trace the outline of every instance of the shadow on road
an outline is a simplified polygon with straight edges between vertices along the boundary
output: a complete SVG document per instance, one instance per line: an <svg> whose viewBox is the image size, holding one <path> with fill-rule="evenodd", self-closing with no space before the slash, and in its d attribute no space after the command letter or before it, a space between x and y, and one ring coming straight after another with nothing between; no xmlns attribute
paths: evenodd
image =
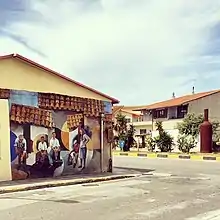
<svg viewBox="0 0 220 220"><path fill-rule="evenodd" d="M114 168L122 170L124 170L132 172L146 173L151 172L156 170L150 169L137 168L129 167L121 167L115 166Z"/></svg>

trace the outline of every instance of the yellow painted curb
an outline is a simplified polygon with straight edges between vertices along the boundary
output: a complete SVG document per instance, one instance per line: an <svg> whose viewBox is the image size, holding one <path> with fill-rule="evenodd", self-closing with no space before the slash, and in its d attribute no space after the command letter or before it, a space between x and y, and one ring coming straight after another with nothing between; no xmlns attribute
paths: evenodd
<svg viewBox="0 0 220 220"><path fill-rule="evenodd" d="M146 157L151 158L157 158L157 154L155 153L150 153L146 155L148 156Z"/></svg>
<svg viewBox="0 0 220 220"><path fill-rule="evenodd" d="M138 156L138 153L134 152L130 152L129 151L128 156Z"/></svg>
<svg viewBox="0 0 220 220"><path fill-rule="evenodd" d="M203 156L199 155L190 155L190 159L193 160L203 160Z"/></svg>
<svg viewBox="0 0 220 220"><path fill-rule="evenodd" d="M140 151L138 153L137 151L133 152L128 152L117 151L113 152L113 155L118 156L128 156L139 157L143 157L151 159L156 158L163 158L168 159L166 158L173 159L187 160L202 161L213 161L220 162L220 154L201 154L203 153L187 154L169 153L156 153ZM164 154L164 158L163 156Z"/></svg>
<svg viewBox="0 0 220 220"><path fill-rule="evenodd" d="M113 152L113 155L118 156L120 155L120 152Z"/></svg>
<svg viewBox="0 0 220 220"><path fill-rule="evenodd" d="M168 158L175 159L179 159L179 155L177 154L168 154Z"/></svg>

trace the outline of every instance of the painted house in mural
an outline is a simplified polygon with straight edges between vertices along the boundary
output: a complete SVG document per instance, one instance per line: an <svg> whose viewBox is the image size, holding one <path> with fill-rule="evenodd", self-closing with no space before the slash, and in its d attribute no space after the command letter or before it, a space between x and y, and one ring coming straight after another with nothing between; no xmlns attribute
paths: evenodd
<svg viewBox="0 0 220 220"><path fill-rule="evenodd" d="M152 130L152 134L153 136L157 134L155 127L155 121L162 121L164 129L168 131L176 139L178 135L178 131L176 128L177 123L182 121L186 114L188 113L203 114L205 108L209 109L209 118L212 120L216 120L220 121L220 90L216 90L205 92L198 93L194 93L194 88L192 94L187 95L179 97L175 97L173 93L173 98L168 100L144 106L133 108L134 111L141 111L143 115L143 118L141 122L136 122L136 124L141 124L142 128L148 130Z"/></svg>
<svg viewBox="0 0 220 220"><path fill-rule="evenodd" d="M112 105L120 101L79 83L28 59L18 54L13 54L0 57L0 72L1 76L0 87L0 107L1 111L0 130L0 144L0 181L6 180L38 177L38 174L33 175L33 167L36 162L36 155L38 152L38 144L42 136L45 137L47 145L49 143L52 133L55 132L60 145L62 165L55 170L53 175L60 175L66 172L81 172L81 170L77 167L68 166L67 162L69 153L72 148L74 139L78 134L80 128L89 136L89 141L86 147L87 151L86 158L86 168L83 172L107 171L111 154L110 148L112 125L111 121ZM28 156L25 170L19 170L17 155L15 151L15 140L22 133L27 143L27 154Z"/></svg>

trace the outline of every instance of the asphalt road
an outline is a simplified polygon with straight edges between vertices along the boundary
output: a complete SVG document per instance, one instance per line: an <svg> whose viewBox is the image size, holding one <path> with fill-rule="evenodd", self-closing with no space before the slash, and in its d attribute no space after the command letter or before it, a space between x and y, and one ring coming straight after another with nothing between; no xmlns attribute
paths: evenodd
<svg viewBox="0 0 220 220"><path fill-rule="evenodd" d="M114 157L114 165L120 168L121 172L144 173L138 177L131 179L101 183L83 185L54 188L9 194L0 195L0 219L9 220L15 220L19 219L26 220L59 220L63 219L96 220L145 220L149 219L156 220L220 220L220 180L219 176L220 170L220 163L216 162L201 162L159 159L155 159L123 157Z"/></svg>

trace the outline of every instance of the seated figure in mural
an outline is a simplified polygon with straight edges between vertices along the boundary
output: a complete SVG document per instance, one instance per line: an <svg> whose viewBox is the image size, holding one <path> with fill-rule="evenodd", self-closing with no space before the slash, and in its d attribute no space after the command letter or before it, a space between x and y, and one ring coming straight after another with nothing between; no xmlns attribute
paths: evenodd
<svg viewBox="0 0 220 220"><path fill-rule="evenodd" d="M54 131L52 134L52 137L50 141L50 149L49 156L51 160L50 161L51 165L52 165L57 167L63 164L62 163L60 156L60 145L59 141L56 137L56 133Z"/></svg>
<svg viewBox="0 0 220 220"><path fill-rule="evenodd" d="M35 164L33 166L35 169L44 171L46 169L50 167L49 159L47 155L47 151L39 151L39 153L36 158Z"/></svg>
<svg viewBox="0 0 220 220"><path fill-rule="evenodd" d="M27 153L27 143L23 135L21 133L16 139L14 144L17 156L18 156L18 164L19 166L24 165L26 165Z"/></svg>
<svg viewBox="0 0 220 220"><path fill-rule="evenodd" d="M43 150L41 152L40 150L36 156L36 159L35 163L31 166L30 173L30 177L32 178L36 178L49 177L53 176L54 170L57 168L52 166L51 166L48 155L47 151Z"/></svg>
<svg viewBox="0 0 220 220"><path fill-rule="evenodd" d="M47 142L45 141L45 137L43 136L41 136L40 142L39 142L37 147L38 151L36 155L36 158L40 156L41 156L41 155L43 152L47 154Z"/></svg>
<svg viewBox="0 0 220 220"><path fill-rule="evenodd" d="M44 136L41 136L40 142L38 144L38 151L43 151L47 152L47 143Z"/></svg>
<svg viewBox="0 0 220 220"><path fill-rule="evenodd" d="M76 139L78 139L78 135L75 135L77 136L73 139L72 144L72 149L70 153L69 152L68 165L73 165L73 168L75 168L78 162L79 154L79 141Z"/></svg>

